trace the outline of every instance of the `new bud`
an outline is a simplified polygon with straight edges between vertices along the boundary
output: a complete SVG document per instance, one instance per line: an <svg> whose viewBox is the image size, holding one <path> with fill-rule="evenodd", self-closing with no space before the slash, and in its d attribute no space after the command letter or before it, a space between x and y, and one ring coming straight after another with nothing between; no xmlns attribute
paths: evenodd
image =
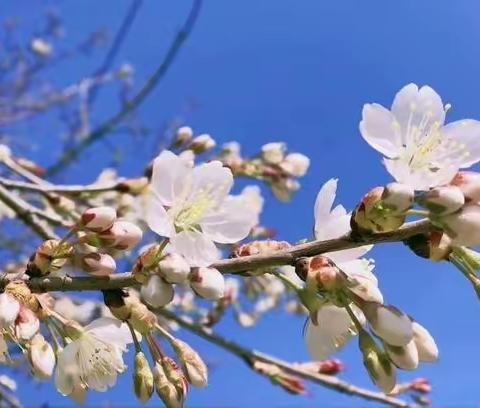
<svg viewBox="0 0 480 408"><path fill-rule="evenodd" d="M452 240L453 245L475 246L480 244L480 206L474 205L466 205L459 211L453 214L448 215L439 220Z"/></svg>
<svg viewBox="0 0 480 408"><path fill-rule="evenodd" d="M175 147L180 147L187 144L188 143L192 140L193 136L193 131L191 127L187 126L179 127L176 133L174 141Z"/></svg>
<svg viewBox="0 0 480 408"><path fill-rule="evenodd" d="M68 260L68 257L73 253L73 249L69 243L61 243L60 240L50 239L41 244L31 258L27 266L27 273L31 276L43 276L56 271L65 265Z"/></svg>
<svg viewBox="0 0 480 408"><path fill-rule="evenodd" d="M280 164L280 167L287 173L292 176L297 177L303 177L307 172L310 165L310 159L306 156L300 153L289 153L285 158Z"/></svg>
<svg viewBox="0 0 480 408"><path fill-rule="evenodd" d="M438 216L443 215L451 214L459 210L464 205L465 201L464 195L459 187L451 185L443 186L436 187L423 194L418 200L418 202L429 210L433 214Z"/></svg>
<svg viewBox="0 0 480 408"><path fill-rule="evenodd" d="M91 274L95 276L107 276L113 274L116 270L116 263L114 259L110 255L106 254L98 253L91 253L84 256L82 260L82 265L85 270Z"/></svg>
<svg viewBox="0 0 480 408"><path fill-rule="evenodd" d="M112 227L113 224L117 217L116 210L110 207L104 206L102 207L97 207L88 209L84 211L81 217L81 223L84 228L94 232L102 232L107 230Z"/></svg>
<svg viewBox="0 0 480 408"><path fill-rule="evenodd" d="M405 346L394 346L384 343L385 350L391 361L399 368L405 370L414 370L418 367L419 361L419 357L416 345L414 340L412 340Z"/></svg>
<svg viewBox="0 0 480 408"><path fill-rule="evenodd" d="M35 313L26 307L21 304L17 318L15 322L15 335L17 339L24 342L29 340L39 331L40 327L40 322Z"/></svg>
<svg viewBox="0 0 480 408"><path fill-rule="evenodd" d="M400 215L404 213L412 207L414 199L414 189L410 186L405 184L393 182L387 185L384 190L382 196L383 205L393 213L393 214Z"/></svg>
<svg viewBox="0 0 480 408"><path fill-rule="evenodd" d="M152 306L156 308L165 306L173 300L174 294L174 290L172 285L166 282L160 277L157 275L151 275L146 284L142 285L141 289L141 293L142 299Z"/></svg>
<svg viewBox="0 0 480 408"><path fill-rule="evenodd" d="M201 154L206 152L212 149L216 146L216 142L215 141L210 135L206 134L202 134L194 138L189 146L189 149L193 151L196 154Z"/></svg>
<svg viewBox="0 0 480 408"><path fill-rule="evenodd" d="M165 370L160 362L156 362L153 369L153 373L154 383L155 389L158 395L162 400L167 408L181 408L183 405L183 396L179 394L175 386L171 383L166 374Z"/></svg>
<svg viewBox="0 0 480 408"><path fill-rule="evenodd" d="M413 339L415 343L418 353L419 360L423 362L435 362L438 360L439 352L438 348L433 338L427 330L417 322L412 322L413 332Z"/></svg>
<svg viewBox="0 0 480 408"><path fill-rule="evenodd" d="M191 384L197 387L206 387L208 383L208 370L206 365L198 353L194 350L186 343L178 339L172 340L172 345L180 360L188 380Z"/></svg>
<svg viewBox="0 0 480 408"><path fill-rule="evenodd" d="M378 336L388 344L395 346L405 346L413 339L413 332L412 323L408 316L393 306L387 306L372 302L366 302L360 306L362 310L376 335Z"/></svg>
<svg viewBox="0 0 480 408"><path fill-rule="evenodd" d="M188 278L190 271L190 266L183 256L179 254L175 253L169 253L159 262L159 266L160 272L166 281L170 283L184 283Z"/></svg>
<svg viewBox="0 0 480 408"><path fill-rule="evenodd" d="M225 281L223 276L217 269L204 267L200 267L193 270L190 276L190 285L197 295L210 300L218 300L224 296L225 286Z"/></svg>
<svg viewBox="0 0 480 408"><path fill-rule="evenodd" d="M262 146L262 157L265 162L272 164L280 164L284 159L285 152L286 148L285 144L280 142L272 142L274 143L269 143Z"/></svg>
<svg viewBox="0 0 480 408"><path fill-rule="evenodd" d="M359 334L359 347L363 355L363 361L369 375L373 382L385 393L392 391L396 384L396 370L385 353L381 352L373 339L366 331L362 330Z"/></svg>
<svg viewBox="0 0 480 408"><path fill-rule="evenodd" d="M115 221L109 230L105 231L98 236L111 246L117 249L122 250L130 250L138 244L141 240L143 235L142 231L139 227L132 223L127 221Z"/></svg>
<svg viewBox="0 0 480 408"><path fill-rule="evenodd" d="M142 403L146 403L151 397L153 393L154 389L154 378L148 362L143 352L139 352L135 354L134 369L134 373L133 377L134 383L134 391L136 396Z"/></svg>
<svg viewBox="0 0 480 408"><path fill-rule="evenodd" d="M41 334L36 334L29 343L28 352L28 356L32 369L33 375L40 380L46 380L52 376L55 365L56 359L54 351L52 347L44 338Z"/></svg>
<svg viewBox="0 0 480 408"><path fill-rule="evenodd" d="M174 385L179 397L181 401L184 401L186 395L188 391L188 383L185 377L175 361L169 357L166 356L162 358L162 364L166 375L169 381Z"/></svg>
<svg viewBox="0 0 480 408"><path fill-rule="evenodd" d="M480 173L469 171L460 171L456 175L451 182L452 185L459 187L463 194L467 202L479 203L480 199Z"/></svg>
<svg viewBox="0 0 480 408"><path fill-rule="evenodd" d="M0 328L7 329L13 325L20 311L20 304L14 297L7 293L2 293L0 296L0 311L1 309L0 318Z"/></svg>
<svg viewBox="0 0 480 408"><path fill-rule="evenodd" d="M344 282L339 270L333 262L329 258L322 256L316 256L311 258L306 278L306 287L315 291L323 289L326 290L335 290L342 286Z"/></svg>

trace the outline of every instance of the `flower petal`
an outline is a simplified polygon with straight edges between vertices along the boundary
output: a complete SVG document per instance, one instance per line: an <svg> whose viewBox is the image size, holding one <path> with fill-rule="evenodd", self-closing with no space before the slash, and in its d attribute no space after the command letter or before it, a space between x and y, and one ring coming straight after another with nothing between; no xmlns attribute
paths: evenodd
<svg viewBox="0 0 480 408"><path fill-rule="evenodd" d="M121 322L120 320L108 317L101 317L93 321L84 329L94 336L108 343L110 343L118 347L123 350L125 350L127 345L133 342L132 337L127 325Z"/></svg>
<svg viewBox="0 0 480 408"><path fill-rule="evenodd" d="M390 158L397 157L401 146L401 139L400 128L395 118L391 112L379 104L365 104L362 111L362 120L360 123L360 132L367 143L382 154Z"/></svg>
<svg viewBox="0 0 480 408"><path fill-rule="evenodd" d="M151 185L161 203L165 206L171 206L176 197L180 195L189 181L189 177L192 171L191 167L187 161L179 157L170 151L164 149L153 163Z"/></svg>
<svg viewBox="0 0 480 408"><path fill-rule="evenodd" d="M455 143L452 145L446 142L450 152L448 152L448 159L454 163L458 163L459 167L464 168L469 167L480 160L480 123L479 121L467 119L454 122L447 124L441 129L442 139L447 138Z"/></svg>
<svg viewBox="0 0 480 408"><path fill-rule="evenodd" d="M166 237L170 237L174 228L173 221L170 216L169 216L157 194L153 190L149 190L146 194L148 194L146 200L146 210L145 219L150 229L159 235Z"/></svg>
<svg viewBox="0 0 480 408"><path fill-rule="evenodd" d="M65 347L57 356L57 365L55 375L55 384L58 391L64 395L68 395L73 392L75 384L80 383L80 379L76 359L78 348L78 342L72 342Z"/></svg>
<svg viewBox="0 0 480 408"><path fill-rule="evenodd" d="M170 240L172 252L176 252L183 256L190 265L199 267L204 266L208 266L220 258L221 254L211 239L204 234L194 231L183 231L178 234L173 235Z"/></svg>
<svg viewBox="0 0 480 408"><path fill-rule="evenodd" d="M315 226L315 230L317 230L317 225L320 225L330 218L331 210L336 197L336 193L338 181L338 179L333 179L333 178L324 183L317 195L314 210Z"/></svg>

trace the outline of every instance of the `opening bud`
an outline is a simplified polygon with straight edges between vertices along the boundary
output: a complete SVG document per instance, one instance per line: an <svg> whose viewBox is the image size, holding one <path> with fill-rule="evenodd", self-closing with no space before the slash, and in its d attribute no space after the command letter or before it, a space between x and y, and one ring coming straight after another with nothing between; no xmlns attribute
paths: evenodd
<svg viewBox="0 0 480 408"><path fill-rule="evenodd" d="M191 150L196 154L201 154L206 152L212 149L216 146L216 142L215 141L210 135L206 134L201 134L193 139L191 143L188 147Z"/></svg>
<svg viewBox="0 0 480 408"><path fill-rule="evenodd" d="M51 345L44 338L41 334L36 334L30 341L28 349L28 356L32 369L33 375L40 380L46 380L52 376L55 365L56 359L54 351Z"/></svg>
<svg viewBox="0 0 480 408"><path fill-rule="evenodd" d="M385 188L383 192L382 197L383 204L386 209L390 210L392 214L399 215L403 214L412 207L414 199L414 189L410 186L405 184L393 182L388 184Z"/></svg>
<svg viewBox="0 0 480 408"><path fill-rule="evenodd" d="M423 362L428 362L432 363L438 361L439 352L438 348L433 338L426 328L414 321L412 322L413 332L413 337L418 353L419 360Z"/></svg>
<svg viewBox="0 0 480 408"><path fill-rule="evenodd" d="M102 232L107 230L111 228L117 216L115 208L104 206L102 207L97 207L88 209L84 211L81 217L81 222L83 227L88 230L95 232Z"/></svg>
<svg viewBox="0 0 480 408"><path fill-rule="evenodd" d="M106 254L98 253L91 253L84 256L82 260L82 265L85 270L91 274L97 276L107 276L114 273L116 270L116 263L114 259L110 255Z"/></svg>
<svg viewBox="0 0 480 408"><path fill-rule="evenodd" d="M154 329L157 322L157 318L144 304L138 301L132 303L131 308L131 312L129 320L133 328L143 335L150 333Z"/></svg>
<svg viewBox="0 0 480 408"><path fill-rule="evenodd" d="M168 378L162 365L160 362L156 362L153 371L154 385L157 393L164 403L168 408L179 408L183 407L183 403L184 397L177 391L176 387L172 384Z"/></svg>
<svg viewBox="0 0 480 408"><path fill-rule="evenodd" d="M143 234L142 230L139 227L132 223L127 221L115 221L111 227L111 228L106 231L102 232L99 236L104 243L113 247L120 250L130 250L134 247L141 241Z"/></svg>
<svg viewBox="0 0 480 408"><path fill-rule="evenodd" d="M172 285L166 282L160 277L157 275L151 275L146 284L142 285L141 289L141 293L142 299L152 306L156 308L165 306L173 300L174 294L174 290Z"/></svg>
<svg viewBox="0 0 480 408"><path fill-rule="evenodd" d="M208 370L206 365L198 353L194 350L186 343L178 339L172 340L172 345L181 362L188 381L194 386L199 387L206 387L208 383Z"/></svg>
<svg viewBox="0 0 480 408"><path fill-rule="evenodd" d="M419 361L419 357L416 345L414 340L412 340L405 346L394 346L384 343L385 349L391 361L399 368L405 370L414 370L418 367Z"/></svg>
<svg viewBox="0 0 480 408"><path fill-rule="evenodd" d="M134 390L135 394L139 400L143 403L145 403L150 400L154 390L154 378L148 362L143 352L139 352L135 354L134 369L134 373L133 377L134 383Z"/></svg>
<svg viewBox="0 0 480 408"><path fill-rule="evenodd" d="M65 242L61 243L61 240L51 239L44 242L40 245L32 256L27 266L27 274L34 277L47 275L60 269L65 265L69 258L73 253L73 249L71 245Z"/></svg>
<svg viewBox="0 0 480 408"><path fill-rule="evenodd" d="M262 157L264 161L270 164L280 164L284 159L286 148L285 143L277 142L271 142L273 143L268 143L262 146Z"/></svg>
<svg viewBox="0 0 480 408"><path fill-rule="evenodd" d="M162 358L162 364L168 379L174 386L181 401L183 402L188 391L188 383L183 373L175 361L169 357L166 356Z"/></svg>
<svg viewBox="0 0 480 408"><path fill-rule="evenodd" d="M224 296L225 288L225 281L223 275L218 270L214 268L200 267L193 270L190 275L190 285L197 295L206 299L213 300L218 300Z"/></svg>
<svg viewBox="0 0 480 408"><path fill-rule="evenodd" d="M35 313L23 305L20 305L20 309L15 322L15 335L17 339L22 342L28 341L39 331L40 327L40 322Z"/></svg>
<svg viewBox="0 0 480 408"><path fill-rule="evenodd" d="M459 187L463 194L467 202L472 202L476 203L480 201L480 173L469 171L459 171L456 175L451 182L451 186L452 185Z"/></svg>
<svg viewBox="0 0 480 408"><path fill-rule="evenodd" d="M418 203L425 207L434 215L440 216L443 215L451 214L459 210L465 203L465 198L460 188L452 185L442 186L436 187L426 192L418 198Z"/></svg>
<svg viewBox="0 0 480 408"><path fill-rule="evenodd" d="M187 144L188 143L192 140L193 136L193 131L191 127L187 126L179 127L175 135L174 144L177 148Z"/></svg>
<svg viewBox="0 0 480 408"><path fill-rule="evenodd" d="M280 167L288 174L294 177L303 177L307 172L310 165L310 159L306 156L300 153L289 153L285 158L280 164Z"/></svg>
<svg viewBox="0 0 480 408"><path fill-rule="evenodd" d="M159 266L160 272L166 281L170 283L184 283L188 278L190 271L190 266L183 256L179 254L175 253L169 253L159 262Z"/></svg>

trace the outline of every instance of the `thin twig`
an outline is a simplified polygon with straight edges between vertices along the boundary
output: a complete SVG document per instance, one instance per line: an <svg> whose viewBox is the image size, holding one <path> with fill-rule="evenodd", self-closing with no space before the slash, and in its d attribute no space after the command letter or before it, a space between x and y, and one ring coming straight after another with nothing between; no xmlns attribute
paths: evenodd
<svg viewBox="0 0 480 408"><path fill-rule="evenodd" d="M59 161L47 170L47 175L53 175L65 168L68 164L76 159L80 153L96 142L103 138L108 134L128 116L132 112L141 105L141 104L165 75L175 59L178 53L190 34L197 20L202 4L202 0L193 0L193 4L189 14L181 30L177 33L164 58L154 73L145 84L135 97L125 104L121 111L116 114L98 127L74 147L63 154Z"/></svg>
<svg viewBox="0 0 480 408"><path fill-rule="evenodd" d="M401 241L418 234L426 233L432 228L429 220L421 220L406 224L401 228L395 231L383 233L377 233L364 237L360 240L353 238L350 233L341 238L322 241L314 241L293 246L286 250L264 255L257 255L221 260L211 266L226 274L236 274L257 269L283 265L294 265L299 258L312 256L362 246L368 244L376 244ZM105 290L136 286L138 285L131 272L126 272L103 277L50 277L34 278L28 281L29 288L37 292L60 291ZM6 282L0 282L0 290Z"/></svg>
<svg viewBox="0 0 480 408"><path fill-rule="evenodd" d="M359 397L370 401L374 401L395 407L406 408L410 406L407 402L396 398L390 397L382 393L361 388L342 380L337 377L323 374L310 372L297 367L289 363L267 354L246 348L230 340L224 338L208 329L190 322L182 318L171 311L163 309L155 309L155 312L164 317L177 323L184 328L230 352L248 362L259 361L275 365L284 371L299 377L313 382L338 392Z"/></svg>

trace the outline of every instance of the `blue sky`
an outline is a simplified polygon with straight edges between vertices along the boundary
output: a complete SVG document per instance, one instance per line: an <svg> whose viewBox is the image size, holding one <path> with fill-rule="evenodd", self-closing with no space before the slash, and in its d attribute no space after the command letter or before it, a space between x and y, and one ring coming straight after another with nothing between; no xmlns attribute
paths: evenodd
<svg viewBox="0 0 480 408"><path fill-rule="evenodd" d="M290 205L278 203L266 192L268 200L263 219L265 224L277 227L280 238L295 241L310 236L313 219L312 210L315 196L321 184L332 177L339 177L339 199L350 209L367 190L390 181L378 155L360 137L358 129L362 106L365 102L378 102L388 106L397 90L409 82L432 85L452 107L447 119L480 118L480 27L478 23L479 3L474 0L443 1L433 0L302 0L224 1L206 0L194 32L169 73L141 109L140 118L154 129L160 129L165 122L179 115L199 132L209 132L220 142L238 140L250 154L269 141L285 140L291 149L308 154L312 160L311 170L303 182L303 187ZM479 358L476 350L480 307L472 290L452 266L432 264L414 256L401 243L375 248L376 270L386 299L412 315L432 332L440 348L440 361L403 378L425 376L432 380L434 405L472 405L480 402L477 391ZM292 397L253 374L239 361L201 340L185 334L185 339L192 340L214 368L209 389L191 390L189 406L241 407L288 406L358 406L360 402L314 386L310 397ZM128 61L135 66L138 86L152 71L188 10L190 1L146 1L115 65ZM68 42L76 43L89 32L101 26L116 28L130 2L116 0L50 1L40 2L3 0L2 17L15 16L32 31L39 25L41 12L49 5L58 9L67 29ZM230 320L222 323L218 330L242 343L293 361L308 360L301 333L303 321L278 313L265 319L254 329L240 332ZM134 142L116 132L104 143L97 144L61 178L70 183L91 181L102 168L109 164L112 146L119 146L125 157L120 171L125 175L135 175L154 153L152 139ZM46 165L51 164L59 147L52 142L51 135L62 132L61 124L47 119L43 126L33 128L28 124L14 132L17 137L26 138L38 147L34 158ZM98 64L100 58L80 59L52 69L52 77L57 85L66 85L92 71ZM115 406L135 405L129 372L112 393L93 395L88 402L96 405L108 400ZM359 385L370 386L354 342L340 356L348 367L343 377ZM116 110L116 99L108 90L99 98L94 119L100 121ZM35 406L39 401L36 385L22 381L20 396L25 403ZM54 405L70 403L55 392L51 384L43 385L40 400L48 400ZM185 114L185 108L192 99L198 104L195 111Z"/></svg>

